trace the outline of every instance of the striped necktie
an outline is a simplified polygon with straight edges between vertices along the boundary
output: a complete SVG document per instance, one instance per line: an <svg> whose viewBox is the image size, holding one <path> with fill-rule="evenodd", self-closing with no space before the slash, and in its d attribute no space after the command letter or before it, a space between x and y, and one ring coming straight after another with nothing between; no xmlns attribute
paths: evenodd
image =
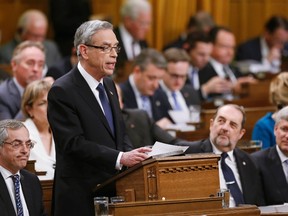
<svg viewBox="0 0 288 216"><path fill-rule="evenodd" d="M221 155L221 167L227 187L230 190L231 194L235 201L236 205L236 206L240 204L244 204L243 194L242 193L238 185L232 170L226 163L225 160L228 155L225 151Z"/></svg>
<svg viewBox="0 0 288 216"><path fill-rule="evenodd" d="M17 216L23 216L23 209L20 197L20 179L18 174L11 176L14 184L15 198L17 212Z"/></svg>

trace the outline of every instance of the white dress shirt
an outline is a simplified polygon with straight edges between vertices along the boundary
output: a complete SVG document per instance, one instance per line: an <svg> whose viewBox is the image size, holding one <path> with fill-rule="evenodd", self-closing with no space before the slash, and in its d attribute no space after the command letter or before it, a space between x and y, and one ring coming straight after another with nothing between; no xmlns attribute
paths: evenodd
<svg viewBox="0 0 288 216"><path fill-rule="evenodd" d="M14 175L9 171L3 167L1 165L0 167L0 173L1 173L3 178L5 182L11 199L13 206L15 210L16 215L17 215L17 211L15 197L14 184L11 176ZM21 183L20 184L20 197L22 205L24 216L29 216L29 212L27 206L24 196ZM21 180L21 175L19 171L18 172L14 174L18 174L20 177ZM0 211L0 216L1 214L1 209Z"/></svg>

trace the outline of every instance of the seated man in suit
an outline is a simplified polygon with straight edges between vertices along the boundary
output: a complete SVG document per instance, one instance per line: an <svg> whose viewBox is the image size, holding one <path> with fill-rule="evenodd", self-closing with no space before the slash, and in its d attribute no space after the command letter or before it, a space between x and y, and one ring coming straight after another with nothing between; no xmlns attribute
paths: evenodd
<svg viewBox="0 0 288 216"><path fill-rule="evenodd" d="M283 108L276 114L274 130L274 133L276 137L276 146L271 147L267 149L256 152L252 154L252 157L255 161L258 168L260 172L262 181L266 204L271 205L287 203L288 201L288 138L288 108L287 106Z"/></svg>
<svg viewBox="0 0 288 216"><path fill-rule="evenodd" d="M190 17L188 22L187 24L186 31L182 33L181 34L177 39L167 44L163 49L164 50L174 47L177 48L183 48L183 46L185 43L189 35L194 33L200 31L206 34L208 34L211 29L215 26L215 23L212 16L208 13L204 11L199 11L194 14L194 15Z"/></svg>
<svg viewBox="0 0 288 216"><path fill-rule="evenodd" d="M44 47L41 42L24 41L15 48L11 62L12 69L13 73L13 77L6 80L0 84L0 120L7 119L21 119L24 117L21 113L21 98L23 94L25 87L31 82L42 78L42 72L45 65L45 58Z"/></svg>
<svg viewBox="0 0 288 216"><path fill-rule="evenodd" d="M55 63L58 60L60 60L61 56L59 51L55 42L46 39L46 36L48 28L48 21L46 16L41 11L35 10L28 10L22 14L18 21L17 30L16 34L14 39L13 39L7 43L0 47L0 63L9 64L12 58L13 51L18 44L27 40L34 41L42 42L45 48L46 58L46 63L48 67Z"/></svg>
<svg viewBox="0 0 288 216"><path fill-rule="evenodd" d="M161 96L166 94L163 92L155 95L155 91L159 88L159 82L162 78L165 72L167 66L167 62L162 54L154 49L149 48L142 50L140 54L134 59L132 72L127 81L119 84L122 91L123 95L124 108L136 108L146 110L150 118L157 122L160 127L164 128L171 123L168 112L170 105L167 100L166 102L161 100ZM163 110L166 111L163 114Z"/></svg>
<svg viewBox="0 0 288 216"><path fill-rule="evenodd" d="M22 215L46 215L44 212L44 207L42 199L42 189L38 177L24 169L29 158L30 150L34 146L34 142L30 140L28 131L22 122L15 120L2 120L0 123L0 202L1 216Z"/></svg>
<svg viewBox="0 0 288 216"><path fill-rule="evenodd" d="M148 115L146 111L139 109L124 109L122 98L122 93L120 87L116 85L120 107L121 108L127 134L134 148L137 148L147 146L151 146L157 141L165 143L172 144L189 145L187 141L182 140L172 136L166 131L159 127Z"/></svg>
<svg viewBox="0 0 288 216"><path fill-rule="evenodd" d="M119 42L121 49L118 55L118 58L116 66L116 76L118 71L124 67L127 61L132 61L141 51L143 49L148 47L148 43L146 41L146 37L151 25L152 15L152 11L151 6L149 2L145 0L127 0L121 7L120 12L121 18L121 22L119 26L115 28L114 32Z"/></svg>
<svg viewBox="0 0 288 216"><path fill-rule="evenodd" d="M185 50L177 48L171 48L164 51L164 56L167 62L167 69L160 83L161 88L156 91L156 96L161 90L165 93L162 98L162 100L166 100L170 105L170 110L177 110L186 111L188 114L190 106L195 105L200 105L201 103L200 97L197 91L192 88L191 85L185 85L186 80L189 66L190 59L188 55ZM167 112L165 109L163 112Z"/></svg>
<svg viewBox="0 0 288 216"><path fill-rule="evenodd" d="M230 191L230 207L241 204L249 204L262 205L264 204L260 179L255 165L249 155L245 152L236 147L237 142L241 139L245 132L244 126L246 118L244 108L233 104L228 104L218 108L214 116L210 121L210 134L208 139L193 142L185 153L199 153L212 152L221 155L221 159L219 162L219 168L220 188L228 188Z"/></svg>
<svg viewBox="0 0 288 216"><path fill-rule="evenodd" d="M269 72L276 73L280 72L281 60L281 53L284 54L284 45L288 42L288 21L285 17L277 16L273 16L265 23L264 30L262 35L255 38L249 40L239 45L236 54L236 60L239 61L252 60L257 61L253 64L251 64L250 68L251 72L267 71ZM258 63L258 69L254 67L252 66ZM285 54L287 57L287 52Z"/></svg>
<svg viewBox="0 0 288 216"><path fill-rule="evenodd" d="M206 83L213 78L219 76L223 81L215 88L216 92L211 93L207 96L207 100L213 100L216 98L220 98L230 100L232 100L234 97L233 93L239 91L242 83L256 82L252 77L244 77L237 68L233 67L231 64L232 60L233 62L235 45L236 43L234 34L227 28L220 26L215 26L210 32L210 36L213 43L213 47L210 60L208 64L203 68L199 72L199 76L200 86Z"/></svg>

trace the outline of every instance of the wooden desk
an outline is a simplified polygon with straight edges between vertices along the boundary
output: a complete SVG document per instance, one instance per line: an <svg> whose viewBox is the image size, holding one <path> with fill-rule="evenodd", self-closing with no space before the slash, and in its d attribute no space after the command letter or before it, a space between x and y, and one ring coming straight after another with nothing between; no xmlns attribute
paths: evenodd
<svg viewBox="0 0 288 216"><path fill-rule="evenodd" d="M53 180L42 180L41 183L43 193L43 197L44 207L47 214L49 216L51 215L51 211L52 197L53 184Z"/></svg>

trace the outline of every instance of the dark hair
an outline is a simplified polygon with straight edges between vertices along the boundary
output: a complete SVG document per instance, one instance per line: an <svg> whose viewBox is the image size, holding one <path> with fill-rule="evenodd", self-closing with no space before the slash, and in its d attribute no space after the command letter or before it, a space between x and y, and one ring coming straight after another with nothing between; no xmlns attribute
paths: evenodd
<svg viewBox="0 0 288 216"><path fill-rule="evenodd" d="M215 113L213 117L213 119L215 119L217 115L219 110L223 107L227 106L231 106L242 113L243 118L241 124L241 126L243 129L246 122L246 115L245 110L243 106L240 106L236 104L225 104L221 106L220 106L217 108Z"/></svg>
<svg viewBox="0 0 288 216"><path fill-rule="evenodd" d="M216 26L212 28L209 33L209 36L212 42L215 43L217 36L220 31L223 31L231 33L233 32L228 28L223 26Z"/></svg>
<svg viewBox="0 0 288 216"><path fill-rule="evenodd" d="M288 21L285 17L279 16L272 16L265 24L265 29L270 33L274 33L277 29L282 28L286 30L287 32L288 30Z"/></svg>
<svg viewBox="0 0 288 216"><path fill-rule="evenodd" d="M188 52L196 47L196 44L199 42L210 43L212 42L209 36L205 32L201 31L194 31L196 32L189 33L184 43L184 47Z"/></svg>

